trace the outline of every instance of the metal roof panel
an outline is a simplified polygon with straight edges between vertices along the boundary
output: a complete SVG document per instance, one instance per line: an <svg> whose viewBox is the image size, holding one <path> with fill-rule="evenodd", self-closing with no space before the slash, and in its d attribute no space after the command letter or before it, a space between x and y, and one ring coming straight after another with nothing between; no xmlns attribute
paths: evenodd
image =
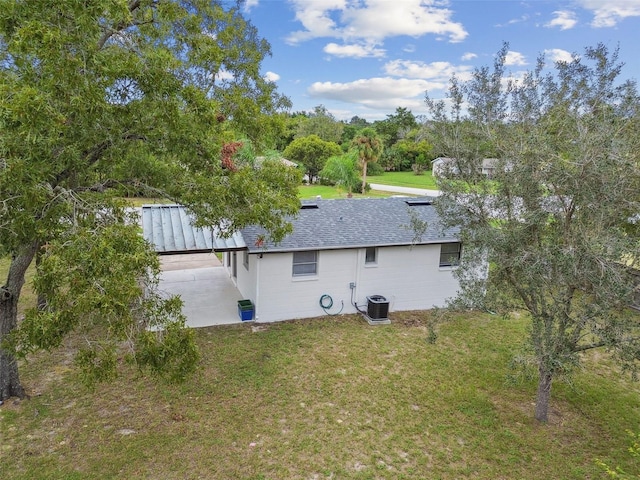
<svg viewBox="0 0 640 480"><path fill-rule="evenodd" d="M228 238L220 237L219 230L209 227L194 227L191 217L185 207L178 205L143 205L142 210L143 237L154 246L155 251L161 254L209 251L213 250L218 251L240 250L247 247L239 231Z"/></svg>

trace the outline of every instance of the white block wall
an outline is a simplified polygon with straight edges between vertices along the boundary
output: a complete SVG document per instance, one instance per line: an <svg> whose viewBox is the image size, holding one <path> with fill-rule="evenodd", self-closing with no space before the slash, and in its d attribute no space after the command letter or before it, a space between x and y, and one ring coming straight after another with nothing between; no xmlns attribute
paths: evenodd
<svg viewBox="0 0 640 480"><path fill-rule="evenodd" d="M343 313L356 313L355 308L351 304L350 282L355 282L354 299L366 311L367 296L382 295L390 301L390 310L405 310L426 309L444 305L447 298L456 295L458 284L449 268L439 268L440 248L440 244L409 247L384 247L378 248L376 265L365 265L365 249L319 251L317 276L292 277L293 253L265 253L261 259L258 255L250 255L249 272L242 266L241 251L238 255L238 288L244 298L250 298L256 306L256 320L264 322L320 316L326 314L319 305L320 297L325 294L330 295L334 303L331 313L337 313L344 303Z"/></svg>

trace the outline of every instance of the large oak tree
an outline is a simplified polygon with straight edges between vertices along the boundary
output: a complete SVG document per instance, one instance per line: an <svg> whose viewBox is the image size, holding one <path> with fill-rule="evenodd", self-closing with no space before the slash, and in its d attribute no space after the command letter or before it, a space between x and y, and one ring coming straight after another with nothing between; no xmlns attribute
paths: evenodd
<svg viewBox="0 0 640 480"><path fill-rule="evenodd" d="M620 79L622 67L616 55L601 44L548 69L541 57L535 70L516 80L505 74L506 44L496 57L494 68L478 69L469 82L452 81L447 102L427 99L432 115L431 127L439 151L454 159L440 185L443 194L435 203L446 226L460 226L464 261L456 272L463 286L458 306L478 306L501 312L524 311L531 321L527 351L519 359L534 366L538 379L535 418L546 422L553 379L569 374L579 364L582 353L595 348L608 349L626 368L635 369L640 355L638 316L630 310L635 280L628 267L640 261L639 239L628 222L640 211L640 138L637 130L640 101L635 82ZM491 179L480 172L487 144L499 156ZM484 280L482 261L490 264L488 281Z"/></svg>
<svg viewBox="0 0 640 480"><path fill-rule="evenodd" d="M289 230L282 216L296 212L298 174L277 162L262 162L259 167L222 168L220 157L225 129L254 138L260 134L260 117L269 115L288 102L258 73L262 59L269 54L269 46L240 14L239 6L227 8L228 2L213 0L45 0L34 2L4 0L0 2L0 252L11 259L6 280L0 291L0 399L26 394L19 378L16 356L40 348L55 348L69 332L78 331L86 338L76 359L89 380L109 379L122 355L157 372L179 378L193 369L197 355L192 333L183 328L184 321L176 299L164 299L154 293L159 262L142 239L119 198L125 192L144 193L181 202L197 214L199 223L217 226L226 234L252 223L261 224L277 238ZM27 269L36 257L37 270L33 285L41 300L39 307L27 310L24 320L17 319L18 305Z"/></svg>
<svg viewBox="0 0 640 480"><path fill-rule="evenodd" d="M328 158L333 156L340 155L342 151L339 145L333 142L323 140L318 136L314 134L304 137L297 138L290 143L282 154L288 159L300 163L304 166L309 179L309 183L313 183L314 179L317 179L319 172L323 169Z"/></svg>

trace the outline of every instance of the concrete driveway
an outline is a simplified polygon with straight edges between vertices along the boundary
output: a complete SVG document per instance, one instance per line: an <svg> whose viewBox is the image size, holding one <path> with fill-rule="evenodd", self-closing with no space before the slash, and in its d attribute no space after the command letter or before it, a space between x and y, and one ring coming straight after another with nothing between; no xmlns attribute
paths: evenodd
<svg viewBox="0 0 640 480"><path fill-rule="evenodd" d="M180 295L184 303L183 312L187 319L187 325L191 327L204 327L217 325L243 323L238 316L237 303L242 297L216 256L212 253L196 254L166 255L161 257L162 271L160 281L160 290L172 295Z"/></svg>

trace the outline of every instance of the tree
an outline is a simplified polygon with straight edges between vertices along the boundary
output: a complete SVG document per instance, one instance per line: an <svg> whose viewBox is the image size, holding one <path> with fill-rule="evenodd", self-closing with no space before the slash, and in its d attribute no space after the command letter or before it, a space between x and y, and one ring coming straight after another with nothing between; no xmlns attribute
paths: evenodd
<svg viewBox="0 0 640 480"><path fill-rule="evenodd" d="M635 287L627 266L640 258L639 239L624 232L631 213L640 211L637 186L640 176L638 154L640 145L636 129L640 101L634 82L621 80L617 51L611 52L603 45L585 49L584 56L574 55L570 62L556 62L554 71L545 70L544 57L539 60L536 68L518 81L505 80L504 64L508 48L506 44L496 57L494 68L477 69L468 83L452 80L449 92L450 112L443 101L426 100L433 117L438 148L458 163L440 184L442 195L435 203L446 226L460 226L464 260L457 272L462 292L455 306L477 306L507 313L520 310L529 314L531 325L525 355L518 358L536 369L538 383L534 418L546 422L553 380L570 374L585 351L601 347L611 352L624 368L635 370L640 351L637 323L629 307ZM489 180L478 171L483 158L480 139L497 150L498 162L494 176ZM491 265L487 280L481 272L482 260Z"/></svg>
<svg viewBox="0 0 640 480"><path fill-rule="evenodd" d="M329 158L320 173L321 178L328 180L337 186L345 188L349 194L353 193L353 190L359 186L360 182L360 178L357 171L357 157L356 152L352 151L338 156L333 156Z"/></svg>
<svg viewBox="0 0 640 480"><path fill-rule="evenodd" d="M374 127L379 136L384 139L384 147L390 147L403 138L412 130L416 128L418 124L415 117L411 111L403 107L397 107L395 113L396 114L388 115L386 119L374 123Z"/></svg>
<svg viewBox="0 0 640 480"><path fill-rule="evenodd" d="M362 130L361 130L352 143L356 150L358 155L358 159L362 167L362 186L361 193L365 194L367 169L367 163L377 161L381 154L384 146L373 128L368 127Z"/></svg>
<svg viewBox="0 0 640 480"><path fill-rule="evenodd" d="M12 258L6 281L0 290L0 399L26 395L19 377L16 354L25 355L36 349L57 347L69 332L80 331L85 339L76 359L89 381L110 378L122 357L159 374L178 379L194 369L197 355L192 331L185 329L178 299L163 300L154 290L159 274L158 260L139 234L137 222L126 213L126 205L119 198L123 192L134 191L179 201L197 215L199 224L215 225L226 235L248 224L261 224L278 239L291 229L282 216L297 211L298 174L277 162L265 162L259 167L222 168L221 150L226 141L222 132L232 120L235 131L250 130L254 123L237 99L251 97L251 115L268 114L285 101L259 76L259 64L270 50L236 8L225 9L226 2L205 0L177 1L98 0L91 2L27 2L3 0L0 9L0 253ZM39 308L29 308L19 324L16 312L27 269L36 255L38 259L34 287L42 302Z"/></svg>
<svg viewBox="0 0 640 480"><path fill-rule="evenodd" d="M310 135L306 137L296 138L283 152L284 157L295 162L302 163L306 168L310 184L318 177L319 171L323 168L328 158L332 156L341 154L342 150L336 143L324 141L316 135Z"/></svg>
<svg viewBox="0 0 640 480"><path fill-rule="evenodd" d="M425 139L417 141L411 138L407 138L397 142L394 146L401 158L406 159L406 162L410 164L416 175L422 174L424 170L429 168L433 146Z"/></svg>
<svg viewBox="0 0 640 480"><path fill-rule="evenodd" d="M348 123L342 121L343 127L341 141L341 145L344 149L348 149L354 137L357 135L358 131L370 125L366 119L361 118L357 116L353 116Z"/></svg>
<svg viewBox="0 0 640 480"><path fill-rule="evenodd" d="M315 135L327 142L332 142L338 144L341 142L343 130L343 123L336 120L334 116L328 111L324 105L314 106L314 111L309 113L307 117L301 117L295 137L295 139Z"/></svg>

